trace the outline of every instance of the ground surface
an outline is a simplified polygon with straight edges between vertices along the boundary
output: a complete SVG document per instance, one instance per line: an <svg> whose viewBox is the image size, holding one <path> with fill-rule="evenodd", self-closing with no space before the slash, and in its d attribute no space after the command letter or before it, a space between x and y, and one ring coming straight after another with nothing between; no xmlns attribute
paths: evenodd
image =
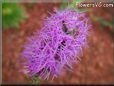
<svg viewBox="0 0 114 86"><path fill-rule="evenodd" d="M96 24L93 24L93 28L94 28L91 33L91 35L88 40L89 47L86 49L84 49L83 56L81 57L81 61L79 64L75 64L72 72L65 70L64 74L53 80L54 81L50 80L47 81L41 80L40 83L44 83L63 84L88 84L92 83L96 84L101 83L107 84L109 83L113 83L114 79L114 69L113 59L114 61L113 54L113 41L110 34L107 32L101 29L98 28L100 27ZM43 19L47 16L49 15L48 12L53 10L53 6L55 9L59 5L55 4L46 4L42 3L40 4L26 5L26 8L29 15L28 19L24 20L26 21L22 23L18 29L11 29L3 30L3 43L2 41L3 47L3 64L2 62L3 70L3 83L28 83L28 79L29 80L20 70L22 67L20 64L20 59L21 57L20 52L22 51L22 47L28 36L32 35L33 32L41 28L42 27ZM101 11L101 14L99 15L104 15Z"/></svg>

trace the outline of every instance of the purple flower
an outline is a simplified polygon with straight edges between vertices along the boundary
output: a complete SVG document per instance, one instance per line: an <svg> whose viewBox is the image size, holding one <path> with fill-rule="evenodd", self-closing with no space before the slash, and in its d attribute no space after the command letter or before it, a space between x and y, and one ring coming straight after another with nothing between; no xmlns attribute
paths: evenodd
<svg viewBox="0 0 114 86"><path fill-rule="evenodd" d="M41 31L35 32L33 36L28 38L28 40L24 47L24 49L22 53L22 56L26 58L26 60L24 64L29 75L30 74L32 76L36 74L37 74L45 79L49 77L49 76L53 78L59 75L60 75L64 68L68 68L72 69L72 65L75 63L79 62L80 58L78 57L80 56L82 52L82 48L86 46L87 45L88 27L90 26L88 23L88 19L86 18L84 13L80 13L73 10L67 9L63 11L55 11L57 12L53 14L52 13L50 17L45 20L44 25L44 26Z"/></svg>

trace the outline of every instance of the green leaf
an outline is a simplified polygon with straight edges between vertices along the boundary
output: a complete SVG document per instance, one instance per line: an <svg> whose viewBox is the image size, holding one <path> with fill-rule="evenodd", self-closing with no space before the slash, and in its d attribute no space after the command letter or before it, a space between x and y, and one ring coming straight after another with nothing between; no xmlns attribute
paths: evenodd
<svg viewBox="0 0 114 86"><path fill-rule="evenodd" d="M76 4L80 3L86 0L72 0L72 3L67 7L70 8L78 9L77 5Z"/></svg>
<svg viewBox="0 0 114 86"><path fill-rule="evenodd" d="M112 22L112 30L114 33L114 17L113 15Z"/></svg>
<svg viewBox="0 0 114 86"><path fill-rule="evenodd" d="M105 26L112 26L112 23L102 18L98 17L94 17L94 20Z"/></svg>
<svg viewBox="0 0 114 86"><path fill-rule="evenodd" d="M85 9L79 9L77 5L78 3L84 2L85 0L72 0L72 2L70 4L68 4L67 0L63 0L63 2L61 6L60 9L62 9L62 10L65 9L66 7L68 7L69 9L74 9L76 12L87 12L87 11L90 11L90 8L85 8ZM68 6L67 6L68 5Z"/></svg>
<svg viewBox="0 0 114 86"><path fill-rule="evenodd" d="M19 23L25 19L27 14L26 13L24 8L19 6L15 3L3 3L2 6L2 16L3 22L2 20L3 24L2 22L3 29L10 28L15 28L19 26Z"/></svg>
<svg viewBox="0 0 114 86"><path fill-rule="evenodd" d="M63 0L63 1L60 7L61 10L64 10L67 6L68 5L67 0Z"/></svg>
<svg viewBox="0 0 114 86"><path fill-rule="evenodd" d="M0 28L2 28L2 3L0 3Z"/></svg>

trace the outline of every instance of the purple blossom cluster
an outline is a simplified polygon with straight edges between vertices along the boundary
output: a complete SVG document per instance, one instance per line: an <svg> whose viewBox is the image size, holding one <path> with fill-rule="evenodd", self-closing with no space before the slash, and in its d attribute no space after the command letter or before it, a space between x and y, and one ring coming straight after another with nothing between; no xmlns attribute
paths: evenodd
<svg viewBox="0 0 114 86"><path fill-rule="evenodd" d="M55 13L51 14L51 16L45 19L43 29L42 27L41 31L35 32L33 36L28 38L28 40L26 44L24 45L24 49L22 53L22 56L27 59L26 60L24 63L25 67L25 69L30 76L35 76L33 75L37 74L45 79L48 79L49 77L49 76L53 78L58 76L59 75L60 75L64 68L72 69L72 65L75 63L79 62L80 58L78 57L80 56L82 52L82 48L86 46L87 44L88 29L90 25L88 23L88 18L85 17L85 13L79 13L72 9L67 9L63 11L55 11Z"/></svg>

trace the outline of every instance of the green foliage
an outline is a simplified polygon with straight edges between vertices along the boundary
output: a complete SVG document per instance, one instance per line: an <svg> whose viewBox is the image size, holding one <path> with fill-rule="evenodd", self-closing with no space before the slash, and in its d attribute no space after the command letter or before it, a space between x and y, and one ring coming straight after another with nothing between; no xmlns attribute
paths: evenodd
<svg viewBox="0 0 114 86"><path fill-rule="evenodd" d="M70 3L68 7L70 8L72 8L76 7L76 4L78 0L72 0L71 5ZM82 0L80 0L80 1L81 1Z"/></svg>
<svg viewBox="0 0 114 86"><path fill-rule="evenodd" d="M112 29L114 33L114 17L113 15L112 22Z"/></svg>
<svg viewBox="0 0 114 86"><path fill-rule="evenodd" d="M32 77L32 82L30 83L34 84L38 84L40 79L40 78L37 74Z"/></svg>
<svg viewBox="0 0 114 86"><path fill-rule="evenodd" d="M113 16L112 21L108 21L100 17L98 17L94 16L93 20L97 22L103 26L111 26L112 27L111 32L114 33L114 18Z"/></svg>
<svg viewBox="0 0 114 86"><path fill-rule="evenodd" d="M68 5L67 0L63 0L63 2L60 7L61 10L64 10L67 6Z"/></svg>
<svg viewBox="0 0 114 86"><path fill-rule="evenodd" d="M72 3L68 5L70 6L67 7L72 8L78 9L77 4L82 2L86 0L72 0Z"/></svg>
<svg viewBox="0 0 114 86"><path fill-rule="evenodd" d="M112 23L108 21L105 20L105 19L98 17L94 17L94 20L105 26L112 26Z"/></svg>
<svg viewBox="0 0 114 86"><path fill-rule="evenodd" d="M2 24L3 28L14 28L19 26L19 23L23 21L23 19L27 18L26 17L26 14L24 8L21 7L15 3L3 3L2 6L2 20L3 18Z"/></svg>
<svg viewBox="0 0 114 86"><path fill-rule="evenodd" d="M0 3L0 28L2 28L2 3Z"/></svg>
<svg viewBox="0 0 114 86"><path fill-rule="evenodd" d="M68 0L63 0L63 2L60 7L60 9L64 10L66 7L75 9L79 9L78 8L76 4L79 3L83 2L85 0L72 0L71 4L70 2L69 4Z"/></svg>
<svg viewBox="0 0 114 86"><path fill-rule="evenodd" d="M64 10L64 9L68 7L68 8L76 10L78 12L86 12L91 10L92 9L88 8L79 9L77 4L85 1L86 0L71 0L73 1L69 4L70 3L66 0L63 0L63 2L61 6L60 5L60 9Z"/></svg>

